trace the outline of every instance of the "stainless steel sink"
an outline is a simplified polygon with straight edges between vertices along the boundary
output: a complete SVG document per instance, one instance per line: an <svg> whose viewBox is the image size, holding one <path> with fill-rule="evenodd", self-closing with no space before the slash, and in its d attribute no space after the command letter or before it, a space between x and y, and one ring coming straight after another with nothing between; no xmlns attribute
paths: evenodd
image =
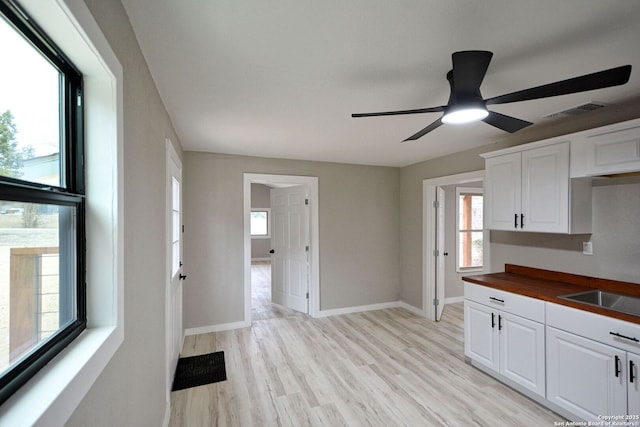
<svg viewBox="0 0 640 427"><path fill-rule="evenodd" d="M640 316L640 297L635 297L599 290L593 290L560 296L560 298L605 308L624 313Z"/></svg>

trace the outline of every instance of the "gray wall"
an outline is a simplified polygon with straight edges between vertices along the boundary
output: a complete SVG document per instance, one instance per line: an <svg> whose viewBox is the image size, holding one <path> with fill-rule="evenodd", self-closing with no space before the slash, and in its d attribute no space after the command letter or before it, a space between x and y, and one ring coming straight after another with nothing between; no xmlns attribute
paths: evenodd
<svg viewBox="0 0 640 427"><path fill-rule="evenodd" d="M401 300L422 309L422 184L422 180L484 169L484 162L479 154L499 149L632 119L640 117L640 97L636 96L617 106L599 110L577 117L546 125L534 125L515 134L507 134L497 139L494 144L419 163L402 168L400 173L401 259ZM521 236L519 242L518 249L513 255L519 254L519 258L511 258L508 254L510 248L496 246L494 255L494 244L491 245L491 264L493 271L503 271L505 261L529 265L541 250L540 239L549 241L549 237ZM620 267L612 267L623 262L622 271L633 270L638 261L631 262L626 256L607 250L607 244L602 245L595 243L595 247L604 249L605 253L600 251L599 276L613 278L628 277L628 273L620 274ZM580 258L579 262L567 253L558 253L553 265L562 265L561 270L578 274L584 274L583 266L588 265L587 271L593 271L593 267L588 259ZM624 232L616 222L607 225L613 235ZM496 243L514 246L511 242L496 242ZM590 262L595 262L595 255ZM634 282L640 282L639 277Z"/></svg>
<svg viewBox="0 0 640 427"><path fill-rule="evenodd" d="M319 184L320 306L322 310L397 301L399 297L399 169L395 168L247 157L194 152L186 152L184 165L185 259L185 273L190 276L184 292L185 318L185 329L242 321L243 314L243 173L250 173L317 176Z"/></svg>
<svg viewBox="0 0 640 427"><path fill-rule="evenodd" d="M270 208L270 188L263 184L251 184L251 208ZM259 259L270 258L271 239L267 238L251 238L251 259Z"/></svg>
<svg viewBox="0 0 640 427"><path fill-rule="evenodd" d="M124 81L124 251L124 342L78 407L68 422L68 426L161 426L165 409L165 277L167 272L165 245L165 137L172 139L179 154L181 153L177 138L150 75L125 12L119 1L88 0L87 4L123 67Z"/></svg>
<svg viewBox="0 0 640 427"><path fill-rule="evenodd" d="M491 231L491 271L503 271L505 262L515 264L630 282L640 284L640 176L627 178L615 178L595 181L592 194L593 208L593 233L589 235L565 235L503 232ZM592 241L595 255L589 256L582 254L582 244L586 241Z"/></svg>

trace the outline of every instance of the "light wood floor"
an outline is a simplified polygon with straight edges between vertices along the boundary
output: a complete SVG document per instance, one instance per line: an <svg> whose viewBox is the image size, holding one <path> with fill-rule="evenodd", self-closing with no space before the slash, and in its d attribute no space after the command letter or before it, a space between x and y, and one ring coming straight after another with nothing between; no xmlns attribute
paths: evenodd
<svg viewBox="0 0 640 427"><path fill-rule="evenodd" d="M271 303L271 265L270 261L253 261L251 265L251 284L252 320L256 321L274 318L279 318L295 316L303 316L297 312L288 308Z"/></svg>
<svg viewBox="0 0 640 427"><path fill-rule="evenodd" d="M463 355L463 304L446 305L441 323L432 323L401 308L315 319L301 315L288 315L255 320L250 328L187 337L182 356L189 356L221 350L225 352L227 381L172 393L171 426L467 426L551 426L562 418L465 363Z"/></svg>

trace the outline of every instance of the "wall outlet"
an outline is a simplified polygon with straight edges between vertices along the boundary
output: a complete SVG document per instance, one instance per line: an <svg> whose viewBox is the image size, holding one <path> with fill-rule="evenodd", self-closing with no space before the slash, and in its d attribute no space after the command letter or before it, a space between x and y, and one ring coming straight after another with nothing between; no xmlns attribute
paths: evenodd
<svg viewBox="0 0 640 427"><path fill-rule="evenodd" d="M593 246L592 242L588 241L590 242L583 242L583 254L588 255L593 255Z"/></svg>

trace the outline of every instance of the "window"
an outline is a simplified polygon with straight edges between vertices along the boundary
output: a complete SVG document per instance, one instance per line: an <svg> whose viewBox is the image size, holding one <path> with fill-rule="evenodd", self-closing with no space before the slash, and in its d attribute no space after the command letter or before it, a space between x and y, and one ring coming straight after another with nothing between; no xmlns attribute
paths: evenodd
<svg viewBox="0 0 640 427"><path fill-rule="evenodd" d="M181 266L180 256L181 234L181 213L180 208L181 204L180 197L180 183L176 177L172 175L171 179L172 195L172 208L171 212L172 222L171 230L172 228L171 248L172 258L171 262L172 266L171 277L175 276L178 273Z"/></svg>
<svg viewBox="0 0 640 427"><path fill-rule="evenodd" d="M0 184L0 403L7 399L86 328L85 289L85 227L83 117L82 76L64 55L26 14L11 3L0 2L0 36L3 56L8 59L0 68Z"/></svg>
<svg viewBox="0 0 640 427"><path fill-rule="evenodd" d="M456 187L457 213L457 271L461 272L481 269L483 265L483 192L482 188L464 188Z"/></svg>
<svg viewBox="0 0 640 427"><path fill-rule="evenodd" d="M270 209L264 208L266 209L252 209L251 212L250 224L251 230L251 238L270 238Z"/></svg>

